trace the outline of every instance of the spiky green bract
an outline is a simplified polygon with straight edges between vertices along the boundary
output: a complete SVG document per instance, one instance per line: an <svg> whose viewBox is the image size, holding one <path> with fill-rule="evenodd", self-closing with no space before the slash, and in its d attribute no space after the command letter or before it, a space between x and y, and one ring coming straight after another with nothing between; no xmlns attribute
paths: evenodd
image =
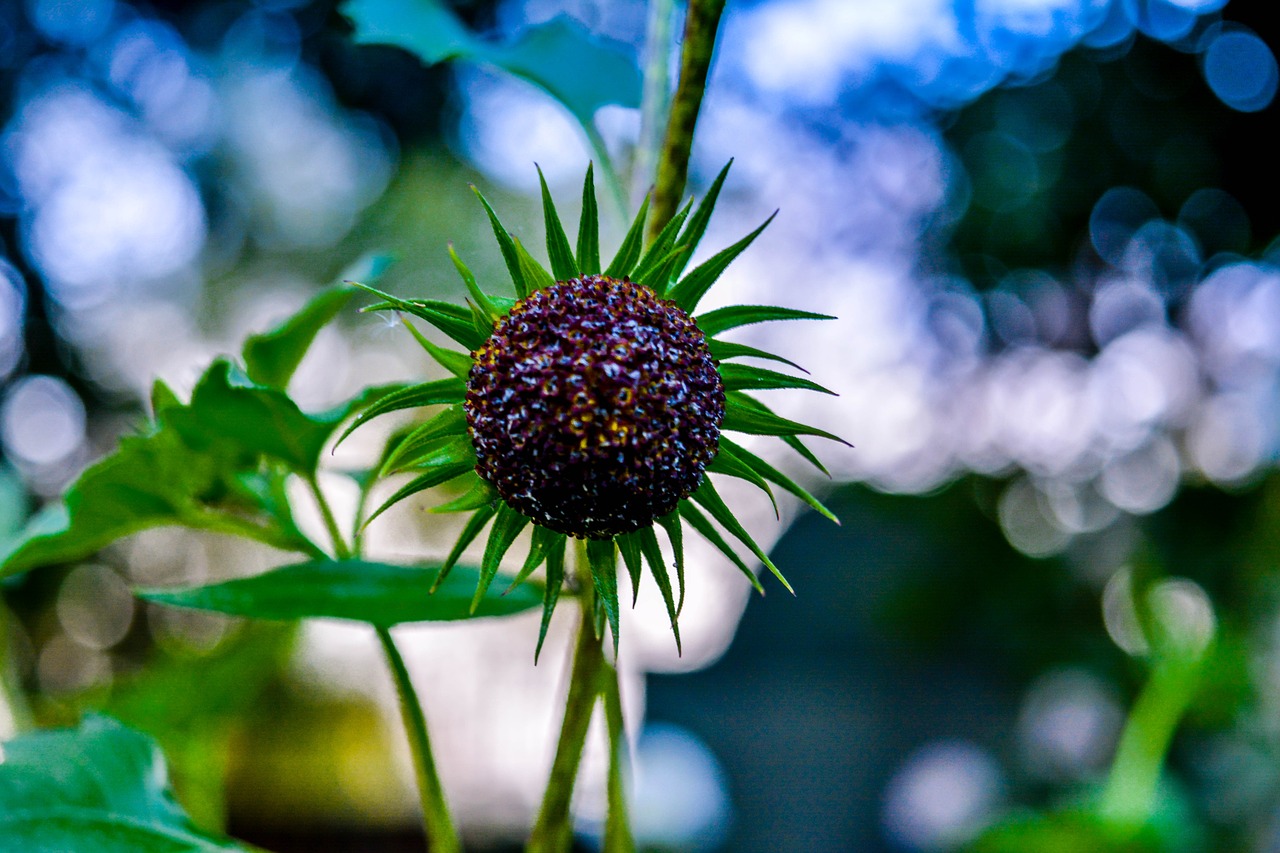
<svg viewBox="0 0 1280 853"><path fill-rule="evenodd" d="M706 231L728 174L725 166L700 204L688 203L644 246L649 201L646 197L612 261L602 264L593 169L586 170L576 240L571 243L544 176L538 171L549 271L502 224L491 204L476 190L511 278L515 297L486 292L452 248L449 253L468 291L468 308L434 300L404 299L367 288L381 299L371 310L391 310L419 317L467 349L469 354L438 346L406 323L427 354L452 375L392 394L359 416L353 428L381 415L417 405L443 406L420 425L399 432L383 457L381 472L414 475L375 514L418 492L453 480L458 495L434 512L471 512L435 583L442 581L463 553L488 526L476 595L479 601L495 579L502 559L532 520L531 544L514 582L546 566L547 582L536 656L541 649L566 576L565 560L569 536L585 537L577 582L592 582L597 633L607 624L617 650L620 618L617 577L619 554L636 596L646 569L659 588L680 650L679 616L685 599L684 523L705 537L763 593L760 581L721 531L761 561L789 591L791 586L721 498L708 475L730 476L752 484L774 499L773 486L788 492L828 518L836 519L812 494L763 459L725 436L724 431L779 438L825 474L825 469L799 438L802 434L842 441L831 433L781 417L747 392L793 389L833 393L810 379L731 360L758 358L805 372L786 358L718 336L742 326L772 321L833 319L825 314L773 306L732 306L690 316L730 263L742 254L771 221L686 272ZM636 442L634 436L655 429L667 437L656 443ZM689 381L716 393L682 397ZM661 527L670 543L670 564L654 527ZM687 462L689 435L698 452ZM640 491L617 490L624 480ZM639 370L635 352L646 353Z"/></svg>

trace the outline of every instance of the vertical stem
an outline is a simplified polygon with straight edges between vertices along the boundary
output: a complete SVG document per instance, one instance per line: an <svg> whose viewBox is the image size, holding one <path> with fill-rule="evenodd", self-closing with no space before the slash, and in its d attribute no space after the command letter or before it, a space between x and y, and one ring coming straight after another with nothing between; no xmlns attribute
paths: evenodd
<svg viewBox="0 0 1280 853"><path fill-rule="evenodd" d="M570 849L572 838L570 807L575 782L590 721L598 694L600 673L606 667L601 638L595 636L593 594L589 579L579 602L581 611L564 717L544 799L526 849L530 853L561 853Z"/></svg>
<svg viewBox="0 0 1280 853"><path fill-rule="evenodd" d="M402 717L413 755L426 835L431 853L460 853L462 848L445 800L442 786L436 770L424 716L403 659L387 629L378 626L377 634L395 681Z"/></svg>
<svg viewBox="0 0 1280 853"><path fill-rule="evenodd" d="M0 741L6 740L15 735L30 728L32 723L31 712L26 696L21 687L11 648L13 636L11 626L12 614L2 600L0 600Z"/></svg>
<svg viewBox="0 0 1280 853"><path fill-rule="evenodd" d="M352 554L340 530L331 508L321 490L315 473L313 472L307 478L307 482L319 508L328 533L331 539L336 557L340 560L350 559Z"/></svg>
<svg viewBox="0 0 1280 853"><path fill-rule="evenodd" d="M650 241L668 223L676 211L686 183L691 146L714 49L716 35L725 0L690 0L685 25L678 86L673 100L659 160L654 197L648 227Z"/></svg>
<svg viewBox="0 0 1280 853"><path fill-rule="evenodd" d="M622 710L620 699L618 671L613 667L606 665L600 675L600 681L606 717L610 755L607 785L607 799L608 805L603 848L606 853L633 853L635 845L630 829L623 772L628 764L627 751Z"/></svg>
<svg viewBox="0 0 1280 853"><path fill-rule="evenodd" d="M672 45L672 26L674 14L674 0L650 0L647 26L644 83L641 110L641 129L632 172L632 190L642 194L654 179L654 170L670 100L669 64Z"/></svg>

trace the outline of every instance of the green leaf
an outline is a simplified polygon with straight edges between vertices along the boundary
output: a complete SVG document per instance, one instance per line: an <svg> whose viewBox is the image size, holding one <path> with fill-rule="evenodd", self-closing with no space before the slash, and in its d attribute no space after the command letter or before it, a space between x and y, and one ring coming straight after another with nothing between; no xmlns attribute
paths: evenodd
<svg viewBox="0 0 1280 853"><path fill-rule="evenodd" d="M449 575L453 567L464 551L475 539L483 528L496 513L498 509L498 502L495 502L479 507L465 525L449 554L442 565L433 585L432 590L444 582Z"/></svg>
<svg viewBox="0 0 1280 853"><path fill-rule="evenodd" d="M372 311L393 310L411 314L425 320L470 351L477 349L486 338L478 333L472 323L470 310L462 306L438 300L408 300L399 298L358 282L353 282L356 286L381 298L382 302L363 307L362 311Z"/></svg>
<svg viewBox="0 0 1280 853"><path fill-rule="evenodd" d="M686 500L679 503L678 508L679 515L689 522L691 526L720 551L747 577L751 584L760 594L764 594L764 589L759 580L754 573L729 545L704 515L690 502L690 501Z"/></svg>
<svg viewBox="0 0 1280 853"><path fill-rule="evenodd" d="M470 455L454 460L440 462L399 489L376 510L365 519L362 526L366 527L382 514L393 506L418 493L443 484L473 471L476 461L468 440L465 446ZM441 455L457 453L461 457L462 451L451 445L441 450Z"/></svg>
<svg viewBox="0 0 1280 853"><path fill-rule="evenodd" d="M139 597L159 603L242 616L274 620L290 620L308 618L337 618L383 627L413 622L450 621L518 613L536 606L543 596L539 584L524 583L505 595L495 591L472 598L481 573L473 568L454 566L446 581L434 586L435 573L430 566L409 566L359 560L317 560L280 567L259 575L191 588L137 590Z"/></svg>
<svg viewBox="0 0 1280 853"><path fill-rule="evenodd" d="M593 164L589 163L584 182L582 198L582 209L577 240L577 266L583 275L594 275L600 273L601 265L599 239L598 208L594 185Z"/></svg>
<svg viewBox="0 0 1280 853"><path fill-rule="evenodd" d="M718 175L688 222L677 242L685 247L672 271L672 277L679 276L684 270L704 235L725 179L733 163L731 158Z"/></svg>
<svg viewBox="0 0 1280 853"><path fill-rule="evenodd" d="M834 320L833 316L773 306L739 305L714 310L698 316L694 318L697 325L708 338L712 337L733 328L765 322L795 320Z"/></svg>
<svg viewBox="0 0 1280 853"><path fill-rule="evenodd" d="M768 483L755 469L740 459L722 435L720 445L716 455L706 468L706 472L721 474L741 479L754 485L766 493L775 511L775 516L780 518L780 513L776 500Z"/></svg>
<svg viewBox="0 0 1280 853"><path fill-rule="evenodd" d="M466 384L461 379L453 377L401 388L385 395L363 410L339 437L338 444L345 440L354 430L376 417L393 412L413 408L435 405L461 404L466 394Z"/></svg>
<svg viewBox="0 0 1280 853"><path fill-rule="evenodd" d="M450 242L448 246L448 253L464 284L473 301L486 317L490 328L502 315L490 299L479 287L474 275L458 255Z"/></svg>
<svg viewBox="0 0 1280 853"><path fill-rule="evenodd" d="M685 569L683 543L683 533L678 510L658 518L657 523L664 528L673 551L679 590L678 601L676 609L677 615L682 611L685 594Z"/></svg>
<svg viewBox="0 0 1280 853"><path fill-rule="evenodd" d="M152 740L106 717L89 715L77 729L31 732L0 745L4 758L0 763L0 849L19 851L92 851L104 853L153 853L157 851L231 851L244 849L225 839L209 836L196 829L172 798L164 758Z"/></svg>
<svg viewBox="0 0 1280 853"><path fill-rule="evenodd" d="M645 197L636 216L623 240L615 257L604 273L606 277L621 279L629 275L640 257L644 235L644 229L651 198L651 194Z"/></svg>
<svg viewBox="0 0 1280 853"><path fill-rule="evenodd" d="M735 431L749 434L781 436L810 435L826 438L847 445L846 441L828 432L777 416L772 413L741 403L743 395L738 392L729 392L726 397L726 413L720 429L726 431Z"/></svg>
<svg viewBox="0 0 1280 853"><path fill-rule="evenodd" d="M492 504L498 497L496 490L486 481L472 470L472 476L467 479L470 484L464 494L450 502L431 508L429 512L440 514L474 510Z"/></svg>
<svg viewBox="0 0 1280 853"><path fill-rule="evenodd" d="M425 423L420 425L407 434L399 438L394 449L388 454L380 470L381 475L396 472L415 465L428 464L429 455L433 445L443 438L466 435L467 428L463 404L457 403L446 407Z"/></svg>
<svg viewBox="0 0 1280 853"><path fill-rule="evenodd" d="M773 220L777 214L776 210L761 226L731 246L719 252L700 265L683 278L670 292L670 298L691 314L699 302L724 271L759 235Z"/></svg>
<svg viewBox="0 0 1280 853"><path fill-rule="evenodd" d="M522 567L512 582L512 586L524 581L547 559L551 551L557 547L562 547L566 538L565 534L558 533L540 525L535 525L532 533L530 550Z"/></svg>
<svg viewBox="0 0 1280 853"><path fill-rule="evenodd" d="M803 372L809 372L797 364L778 355L740 343L711 339L706 342L713 358L719 361L726 361L736 358L748 357L769 360L785 364Z"/></svg>
<svg viewBox="0 0 1280 853"><path fill-rule="evenodd" d="M550 287L555 283L555 278L535 259L529 254L518 239L513 243L515 243L521 270L530 293Z"/></svg>
<svg viewBox="0 0 1280 853"><path fill-rule="evenodd" d="M665 225L644 253L631 276L633 280L650 286L661 296L665 291L665 282L649 282L651 275L661 266L670 260L673 254L678 255L680 249L675 244L679 231L689 214L692 202L690 201Z"/></svg>
<svg viewBox="0 0 1280 853"><path fill-rule="evenodd" d="M670 577L653 528L649 526L637 531L641 549L660 590L666 607L677 648L678 655L682 655L682 647L677 618L678 610L674 599Z"/></svg>
<svg viewBox="0 0 1280 853"><path fill-rule="evenodd" d="M158 378L153 383L150 396L151 409L154 420L160 420L164 410L172 406L178 406L182 405L181 401L170 387Z"/></svg>
<svg viewBox="0 0 1280 853"><path fill-rule="evenodd" d="M512 280L517 299L523 299L529 295L530 290L521 265L519 254L512 236L502 224L490 204L477 187L471 185L473 191L482 204L488 216L496 239Z"/></svg>
<svg viewBox="0 0 1280 853"><path fill-rule="evenodd" d="M797 389L810 390L835 396L835 393L818 384L808 380L753 366L736 364L728 364L720 366L720 372L726 390L748 390Z"/></svg>
<svg viewBox="0 0 1280 853"><path fill-rule="evenodd" d="M793 449L823 474L830 477L830 473L815 455L794 435L784 435L780 437L783 442ZM773 411L760 401L747 395L739 393L731 393L735 403L743 408L760 412L769 415L773 415Z"/></svg>
<svg viewBox="0 0 1280 853"><path fill-rule="evenodd" d="M616 571L617 565L615 544L613 539L588 539L586 545L588 563L598 601L603 608L612 633L615 658L617 653L619 640L619 608Z"/></svg>
<svg viewBox="0 0 1280 853"><path fill-rule="evenodd" d="M248 377L258 384L284 390L318 332L347 305L358 290L350 285L323 291L308 302L306 306L287 320L269 331L251 336L246 340L242 352Z"/></svg>
<svg viewBox="0 0 1280 853"><path fill-rule="evenodd" d="M560 219L541 169L537 168L540 180L547 248L549 258L555 280L565 281L577 277L579 273L578 265Z"/></svg>
<svg viewBox="0 0 1280 853"><path fill-rule="evenodd" d="M836 524L840 524L839 519L809 492L776 469L763 459L731 441L723 435L720 438L721 453L727 448L744 463L748 465L764 478L794 495Z"/></svg>
<svg viewBox="0 0 1280 853"><path fill-rule="evenodd" d="M633 589L633 608L638 600L638 595L640 587L642 563L641 546L636 532L616 536L615 540L627 571Z"/></svg>
<svg viewBox="0 0 1280 853"><path fill-rule="evenodd" d="M702 505L723 528L742 543L767 567L789 592L795 593L790 584L761 548L757 545L720 497L708 478L704 478L703 483L692 495L692 499Z"/></svg>
<svg viewBox="0 0 1280 853"><path fill-rule="evenodd" d="M433 359L453 375L465 380L469 375L473 362L469 354L446 349L438 346L421 334L412 323L405 321L403 325L428 354Z"/></svg>
<svg viewBox="0 0 1280 853"><path fill-rule="evenodd" d="M558 543L548 549L547 558L546 584L544 592L543 611L535 654L535 666L538 660L552 616L562 589L565 575L565 554L567 541L562 537Z"/></svg>
<svg viewBox="0 0 1280 853"><path fill-rule="evenodd" d="M480 576L474 594L472 605L473 612L484 599L498 570L502 558L529 521L527 517L503 502L498 505L497 515L490 533L482 559Z"/></svg>

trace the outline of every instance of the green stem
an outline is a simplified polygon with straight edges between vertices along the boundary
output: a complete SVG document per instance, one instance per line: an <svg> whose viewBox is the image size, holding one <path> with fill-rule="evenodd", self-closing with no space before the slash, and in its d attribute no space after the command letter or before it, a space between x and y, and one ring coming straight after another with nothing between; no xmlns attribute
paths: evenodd
<svg viewBox="0 0 1280 853"><path fill-rule="evenodd" d="M403 659L387 629L378 627L377 634L394 678L403 722L413 755L428 848L433 853L458 853L463 849L451 818L434 761L424 715Z"/></svg>
<svg viewBox="0 0 1280 853"><path fill-rule="evenodd" d="M352 552L345 541L330 505L325 498L320 488L316 475L313 473L307 477L308 485L313 494L322 516L327 531L331 539L336 557L341 561L352 558Z"/></svg>
<svg viewBox="0 0 1280 853"><path fill-rule="evenodd" d="M670 91L669 68L672 45L672 26L674 14L674 0L650 0L647 26L644 86L641 109L641 128L632 173L632 189L642 194L652 181L671 95Z"/></svg>
<svg viewBox="0 0 1280 853"><path fill-rule="evenodd" d="M4 603L0 600L0 741L5 740L32 727L32 717L30 707L25 693L22 689L11 651L11 642L13 635L11 631L12 614Z"/></svg>
<svg viewBox="0 0 1280 853"><path fill-rule="evenodd" d="M240 537L261 543L280 550L302 552L315 559L322 559L328 556L322 548L304 537L282 531L275 527L265 527L223 512L200 508L187 510L179 519L184 526Z"/></svg>
<svg viewBox="0 0 1280 853"><path fill-rule="evenodd" d="M617 669L606 664L600 675L600 687L603 698L607 725L610 756L607 785L607 797L608 807L603 846L605 853L634 853L635 843L630 830L623 772L628 763Z"/></svg>
<svg viewBox="0 0 1280 853"><path fill-rule="evenodd" d="M648 228L650 242L675 214L685 187L694 132L704 93L714 50L719 22L726 0L690 0L685 24L678 86L672 104L662 146Z"/></svg>
<svg viewBox="0 0 1280 853"><path fill-rule="evenodd" d="M527 853L561 853L570 849L572 840L570 804L587 732L599 689L600 672L606 667L601 639L595 634L593 597L589 579L579 602L581 610L564 718L546 790L539 814L526 847Z"/></svg>

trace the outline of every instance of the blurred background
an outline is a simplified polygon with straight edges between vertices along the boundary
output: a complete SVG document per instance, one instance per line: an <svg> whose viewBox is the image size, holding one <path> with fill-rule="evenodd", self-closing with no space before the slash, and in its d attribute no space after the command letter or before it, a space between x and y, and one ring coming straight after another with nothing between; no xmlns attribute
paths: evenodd
<svg viewBox="0 0 1280 853"><path fill-rule="evenodd" d="M799 593L756 596L712 548L692 555L683 658L675 655L656 588L626 617L621 665L635 757L632 815L647 850L945 851L1017 836L1010 850L1104 850L1079 817L1105 786L1119 742L1168 635L1200 661L1192 690L1165 705L1177 730L1157 793L1155 833L1120 850L1280 851L1280 232L1276 26L1264 0L735 0L729 2L693 157L690 191L700 193L729 158L735 163L703 251L715 252L780 208L781 214L712 295L720 303L780 304L838 315L836 323L751 327L739 339L788 355L840 397L770 392L780 413L839 433L856 446L818 448L833 478L805 483L829 496L842 527L784 505L781 523L759 497L736 501ZM582 171L605 152L620 167L616 192L600 191L608 248L625 227L616 196L635 204L646 189L645 130L627 74L644 67L651 18L679 33L680 4L634 0L423 0L485 44L511 45L566 31L612 58L618 93L588 102L589 135L559 99L475 54L430 65L396 47L356 44L335 0L17 0L0 4L0 530L6 536L142 420L154 377L186 392L208 360L285 315L372 251L398 256L380 286L405 297L456 298L464 291L444 252L450 241L492 291L502 289L502 263L468 183L480 185L525 245L539 245L536 161L574 223ZM163 529L139 535L86 562L4 583L2 736L22 706L51 726L101 708L161 740L185 805L199 821L278 850L418 850L411 773L371 633L341 625L272 626L140 605L127 587L254 573L276 564L279 554L219 538ZM554 739L571 617L558 616L540 666L532 666L536 618L400 631L424 697L451 799L476 850L516 845L539 799ZM429 370L409 336L377 316L351 315L321 335L290 390L305 407L323 408L374 382L420 378ZM454 530L407 507L381 525L370 550L410 560L446 549ZM603 815L601 736L580 780L581 845L591 849ZM342 501L341 469L376 451L376 436L344 445L325 484ZM591 78L590 51L563 50L550 58L559 75ZM799 479L795 457L773 460Z"/></svg>

